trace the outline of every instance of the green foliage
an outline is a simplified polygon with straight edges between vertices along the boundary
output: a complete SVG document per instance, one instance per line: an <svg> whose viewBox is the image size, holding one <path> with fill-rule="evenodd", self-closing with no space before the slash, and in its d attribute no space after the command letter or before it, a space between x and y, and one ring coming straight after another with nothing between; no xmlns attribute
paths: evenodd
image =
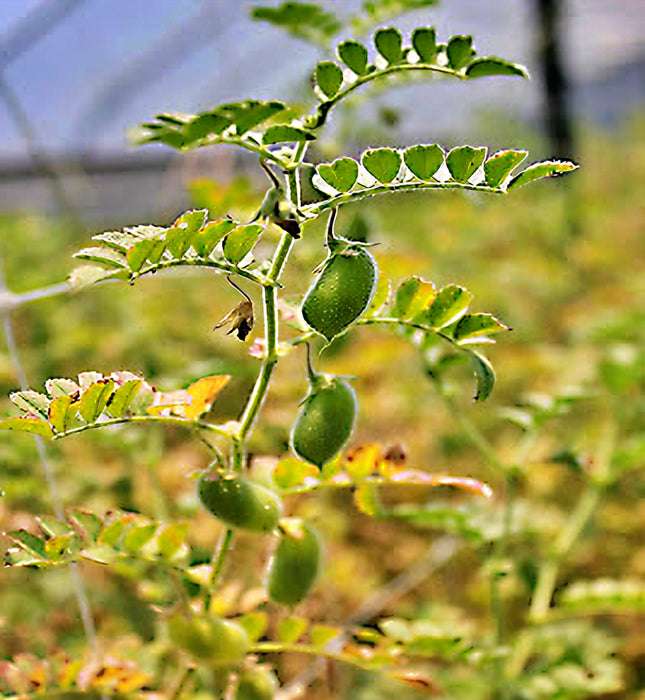
<svg viewBox="0 0 645 700"><path fill-rule="evenodd" d="M491 398L496 373L481 349L510 328L494 314L471 310L473 294L453 278L464 272L480 278L470 285L502 319L520 317L524 296L539 325L548 310L560 322L582 290L549 276L549 298L509 291L501 260L510 228L531 256L517 287L534 284L534 262L569 260L546 236L539 256L534 256L533 226L551 230L555 216L552 190L505 200L503 206L445 198L419 216L421 198L434 189L504 194L529 183L577 169L573 163L550 159L516 172L528 152L461 145L447 151L436 144L368 148L356 159L344 156L328 163L307 162L308 145L320 139L333 109L371 81L387 84L408 77L528 77L524 68L500 58L478 56L471 36L456 35L438 43L435 28L419 26L406 37L395 27L378 26L370 43L346 38L314 68L310 110L277 101L241 100L195 115L161 115L144 126L142 139L183 150L222 143L254 152L271 183L263 197L230 198L213 188L213 221L205 208L187 211L169 226L144 225L101 233L75 256L86 263L69 277L68 289L76 291L109 280L134 281L145 275L156 296L167 330L133 347L158 362L150 373L84 371L74 379L48 379L43 392L22 389L9 397L21 414L0 421L0 428L58 439L92 429L103 457L87 469L59 469L72 500L96 502L97 508L67 509L64 519L19 512L9 527L8 574L27 579L33 569L64 570L103 587L96 599L102 638L135 639L128 666L126 643L116 656L92 657L92 672L78 656L58 663L51 635L29 647L48 657L47 664L19 653L23 633L0 668L2 691L17 696L164 694L259 700L272 697L307 667L281 659L321 657L351 685L358 677L347 668L369 671L373 688L395 681L402 699L410 690L457 698L579 698L621 691L626 685L615 642L595 622L576 623L579 615L642 612L644 595L638 574L608 579L603 572L582 573L578 544L607 494L629 489L624 478L642 463L642 414L625 398L643 395L639 324L626 318L630 339L611 351L586 350L570 367L573 377L596 362L602 390L622 420L597 403L581 418L576 412L581 401L598 401L598 391L560 390L529 355L516 355L522 336L500 348L508 375L501 400L511 407L486 411L463 405L458 370L464 364L475 374L475 403ZM433 3L421 0L364 2L364 17L346 20L310 2L253 9L254 16L327 48L346 25L360 38L363 28ZM185 287L165 298L150 273L189 265L218 273L216 293L200 285L194 307ZM390 210L371 200L367 220L343 220L345 238L334 232L337 210L373 194L418 193ZM229 324L238 338L214 340L195 351L196 324L211 328L211 305L229 309L215 330ZM175 325L190 324L174 365L160 363ZM160 392L146 379L168 368L162 382L177 385L179 373L201 377L180 391ZM304 374L294 348L307 343L309 391L297 409ZM65 439L55 456L72 466L85 448ZM6 479L12 500L26 503L43 488L40 481L17 495L12 474ZM314 222L330 209L324 263ZM384 254L368 250L383 229L394 233ZM135 438L141 422L164 424L166 431ZM491 211L501 239L479 235ZM590 443L586 420L602 423L600 444ZM46 603L67 600L68 582L62 595L42 584ZM243 297L231 310L223 273ZM104 286L102 301L131 291L124 285ZM233 377L234 398L213 404ZM315 373L311 354L320 348L318 360L333 371ZM455 419L459 434L447 427L440 405ZM100 340L109 346L109 324L101 320ZM318 621L333 603L335 624ZM254 305L261 304L261 329L254 328ZM11 615L23 609L17 585ZM248 363L239 353L252 332ZM369 435L387 435L387 443L364 442ZM319 190L315 197L302 197L305 183ZM392 226L372 226L380 211ZM515 380L526 394L508 398ZM598 339L610 332L594 317ZM299 617L288 616L281 606L298 606ZM635 530L627 518L613 533ZM414 272L432 268L434 283ZM438 533L428 551L426 529ZM408 362L408 347L419 355L419 363ZM131 334L128 324L116 324L119 334ZM254 283L248 294L235 280ZM190 442L174 427L190 428ZM593 333L582 322L574 333ZM7 309L23 303L11 295ZM513 425L491 427L501 417Z"/></svg>

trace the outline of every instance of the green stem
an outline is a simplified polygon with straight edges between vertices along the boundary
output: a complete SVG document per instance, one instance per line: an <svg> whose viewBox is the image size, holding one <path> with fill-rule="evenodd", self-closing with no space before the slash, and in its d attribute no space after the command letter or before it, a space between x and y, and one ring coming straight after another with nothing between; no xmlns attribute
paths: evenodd
<svg viewBox="0 0 645 700"><path fill-rule="evenodd" d="M53 435L53 439L59 439L90 430L128 423L161 423L171 425L180 425L191 429L195 428L215 433L220 436L231 437L230 431L209 423L177 417L165 416L129 416L127 417L108 419L93 424L81 426L68 430L63 433Z"/></svg>
<svg viewBox="0 0 645 700"><path fill-rule="evenodd" d="M461 79L467 79L467 76L450 68L422 63L414 64L406 64L393 65L381 70L377 70L357 78L355 82L339 92L331 99L326 101L319 105L318 110L317 121L315 128L322 126L325 122L328 114L335 105L343 99L347 97L364 85L373 81L392 74L415 71L430 71L452 76Z"/></svg>
<svg viewBox="0 0 645 700"><path fill-rule="evenodd" d="M310 217L315 217L329 209L353 202L369 196L399 192L407 192L430 189L479 191L494 194L506 194L505 190L482 185L476 185L451 181L445 183L436 181L432 182L414 182L391 183L387 185L379 185L336 195L323 201L308 205L302 208L303 213Z"/></svg>
<svg viewBox="0 0 645 700"><path fill-rule="evenodd" d="M220 582L227 556L232 547L234 538L234 531L231 529L227 529L220 538L215 548L211 561L211 571L204 598L204 612L208 612L211 602L213 594Z"/></svg>

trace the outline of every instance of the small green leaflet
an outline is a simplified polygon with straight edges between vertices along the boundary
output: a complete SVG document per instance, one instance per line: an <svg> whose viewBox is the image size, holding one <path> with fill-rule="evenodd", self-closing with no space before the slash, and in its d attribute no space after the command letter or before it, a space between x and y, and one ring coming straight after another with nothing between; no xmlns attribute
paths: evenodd
<svg viewBox="0 0 645 700"><path fill-rule="evenodd" d="M440 329L450 325L456 321L464 315L472 299L471 293L462 286L452 284L444 287L440 290L427 312L427 322L433 328Z"/></svg>
<svg viewBox="0 0 645 700"><path fill-rule="evenodd" d="M528 70L523 66L495 57L483 57L473 60L467 67L465 74L470 78L474 78L494 76L504 76L529 78Z"/></svg>
<svg viewBox="0 0 645 700"><path fill-rule="evenodd" d="M340 59L343 63L359 77L366 74L367 70L368 54L366 47L356 41L348 40L338 45L337 52Z"/></svg>
<svg viewBox="0 0 645 700"><path fill-rule="evenodd" d="M99 418L106 406L114 390L114 380L100 380L92 384L82 393L78 409L81 416L88 423L93 423Z"/></svg>
<svg viewBox="0 0 645 700"><path fill-rule="evenodd" d="M374 43L377 50L386 61L391 65L398 63L403 60L402 41L402 37L399 31L392 27L377 29L374 35Z"/></svg>
<svg viewBox="0 0 645 700"><path fill-rule="evenodd" d="M49 400L46 395L30 390L15 392L10 393L9 398L19 409L25 413L30 414L42 419L47 419L48 415Z"/></svg>
<svg viewBox="0 0 645 700"><path fill-rule="evenodd" d="M226 237L224 241L223 248L224 257L230 262L237 265L253 248L257 242L265 226L258 224L247 224L239 226L231 231Z"/></svg>
<svg viewBox="0 0 645 700"><path fill-rule="evenodd" d="M448 43L446 52L448 57L449 66L455 70L459 70L465 67L471 60L475 53L472 36L457 35L451 38Z"/></svg>
<svg viewBox="0 0 645 700"><path fill-rule="evenodd" d="M329 61L319 62L316 68L316 83L325 98L331 99L337 94L341 87L343 82L343 74L341 69L336 63Z"/></svg>
<svg viewBox="0 0 645 700"><path fill-rule="evenodd" d="M411 319L429 306L434 300L436 295L436 291L433 283L416 276L408 278L401 283L397 289L394 303L393 314L402 320Z"/></svg>
<svg viewBox="0 0 645 700"><path fill-rule="evenodd" d="M280 27L297 37L312 41L322 46L326 45L330 38L341 29L341 25L334 14L313 3L301 2L284 2L277 7L256 6L252 8L251 15L253 19L267 22Z"/></svg>
<svg viewBox="0 0 645 700"><path fill-rule="evenodd" d="M491 187L500 187L510 174L514 168L518 166L527 156L529 152L522 150L501 150L491 156L484 164L485 183Z"/></svg>
<svg viewBox="0 0 645 700"><path fill-rule="evenodd" d="M357 162L351 158L345 157L334 160L331 164L322 164L317 167L317 173L326 183L339 192L349 192L356 182L358 177L359 167Z"/></svg>
<svg viewBox="0 0 645 700"><path fill-rule="evenodd" d="M102 264L112 268L126 268L125 260L123 255L110 248L104 247L87 247L74 254L74 257L85 260Z"/></svg>
<svg viewBox="0 0 645 700"><path fill-rule="evenodd" d="M271 126L263 133L262 141L264 145L270 145L278 143L301 143L307 141L316 140L315 134L305 129L291 125L281 124Z"/></svg>
<svg viewBox="0 0 645 700"><path fill-rule="evenodd" d="M238 226L238 222L232 219L227 218L217 221L208 223L199 231L192 244L194 250L200 257L205 258L209 256L219 241L225 237L232 229Z"/></svg>
<svg viewBox="0 0 645 700"><path fill-rule="evenodd" d="M434 144L429 145L418 145L408 148L403 155L405 163L409 170L418 178L423 181L430 181L444 161L444 153L440 146Z"/></svg>
<svg viewBox="0 0 645 700"><path fill-rule="evenodd" d="M465 183L471 177L484 161L487 151L486 147L475 148L465 145L451 150L446 157L446 164L453 178L458 182Z"/></svg>
<svg viewBox="0 0 645 700"><path fill-rule="evenodd" d="M579 166L573 162L567 161L550 160L533 164L511 179L508 185L508 190L520 187L539 179L544 178L561 175L576 170Z"/></svg>
<svg viewBox="0 0 645 700"><path fill-rule="evenodd" d="M49 406L49 422L53 428L57 433L64 433L68 431L77 415L79 404L69 395L63 395L52 400Z"/></svg>
<svg viewBox="0 0 645 700"><path fill-rule="evenodd" d="M463 315L454 329L453 338L461 344L471 342L475 342L483 336L511 330L492 315L485 313Z"/></svg>
<svg viewBox="0 0 645 700"><path fill-rule="evenodd" d="M377 180L383 184L387 184L393 181L399 173L401 166L401 155L396 150L389 148L379 148L365 151L362 156L361 161L364 168Z"/></svg>
<svg viewBox="0 0 645 700"><path fill-rule="evenodd" d="M21 432L25 432L51 438L53 435L51 427L45 420L26 417L13 417L0 421L0 430L13 430Z"/></svg>
<svg viewBox="0 0 645 700"><path fill-rule="evenodd" d="M468 353L473 364L476 381L476 390L473 401L481 403L487 400L492 392L495 382L495 372L490 362L481 354L473 350L469 350Z"/></svg>
<svg viewBox="0 0 645 700"><path fill-rule="evenodd" d="M434 28L426 27L422 27L415 29L412 35L412 45L420 60L424 63L430 64L434 63L438 50L436 42L436 32Z"/></svg>

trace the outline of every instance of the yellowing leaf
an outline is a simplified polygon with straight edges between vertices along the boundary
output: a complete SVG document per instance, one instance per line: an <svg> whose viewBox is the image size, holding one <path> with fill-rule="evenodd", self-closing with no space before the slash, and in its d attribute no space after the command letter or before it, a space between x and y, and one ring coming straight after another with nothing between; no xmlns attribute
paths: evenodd
<svg viewBox="0 0 645 700"><path fill-rule="evenodd" d="M359 446L348 452L346 459L345 468L348 474L357 480L364 479L376 472L381 458L382 449L379 444L366 443Z"/></svg>
<svg viewBox="0 0 645 700"><path fill-rule="evenodd" d="M147 412L151 415L172 415L194 420L209 410L219 394L230 381L232 375L213 375L199 380L191 385L187 389L169 393L163 393L159 392L155 394L155 403L147 408Z"/></svg>

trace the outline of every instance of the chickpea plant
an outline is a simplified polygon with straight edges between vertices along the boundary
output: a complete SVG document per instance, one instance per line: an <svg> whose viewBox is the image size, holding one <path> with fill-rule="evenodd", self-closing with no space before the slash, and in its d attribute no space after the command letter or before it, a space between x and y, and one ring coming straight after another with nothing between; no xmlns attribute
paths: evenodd
<svg viewBox="0 0 645 700"><path fill-rule="evenodd" d="M141 225L94 235L93 244L75 254L84 264L71 273L70 286L79 288L116 279L133 284L142 276L184 266L205 268L230 281L244 296L220 324L244 342L256 323L254 304L238 284L255 286L262 294L263 355L256 381L238 420L221 425L209 422L207 414L220 391L233 379L227 375L207 376L182 391L163 392L135 373L115 370L110 376L87 370L76 378L50 378L42 391L16 391L10 398L23 415L2 420L0 427L58 440L86 431L128 423L157 423L185 427L198 433L213 452L212 462L198 478L196 488L201 504L225 525L206 575L190 565L186 524L155 522L135 513L113 512L103 515L70 508L64 520L43 516L40 535L20 529L12 533L7 565L55 568L83 560L110 565L130 559L153 562L191 585L194 593L157 608L159 643L167 645L170 662L212 697L269 699L279 692L277 676L263 654L302 652L380 673L415 687L433 686L421 671L424 657L476 664L497 664L494 656L448 631L427 633L393 619L377 627L353 628L312 623L289 612L311 593L324 562L322 538L313 525L300 517L283 517L283 499L293 494L311 494L330 486L354 490L356 505L369 516L388 517L377 495L393 483L426 489L443 484L471 492L474 498L491 494L487 485L473 479L409 469L368 450L345 451L361 411L349 378L317 372L313 343L329 343L344 333L359 333L363 326L381 327L413 343L432 377L438 378L454 357L472 363L476 403L485 402L493 389L496 374L480 348L508 328L491 314L471 310L471 292L457 283L438 288L418 275L392 284L380 271L369 245L343 237L343 212L357 202L376 195L463 189L502 197L539 179L569 172L578 167L569 161L548 160L517 170L528 154L523 150L502 150L489 155L486 147L460 146L447 151L433 142L400 149L384 147L366 149L359 159L340 157L332 162L308 163L308 147L321 139L335 109L359 90L409 77L437 77L467 81L485 77L528 78L525 68L505 59L478 55L470 36L454 36L439 42L435 28L422 26L405 36L394 27L377 28L370 43L347 39L313 69L316 105L311 112L279 100L244 99L197 114L162 114L141 127L140 141L159 143L182 151L226 144L256 155L271 184L252 221L237 220L233 215L210 220L207 210L186 211L169 226ZM294 407L290 443L293 456L279 460L270 482L258 480L249 469L246 449L280 359L278 301L283 270L313 221L326 216L325 258L314 272L300 306L300 318L285 329L283 343L305 346L303 368L310 390ZM267 597L254 610L228 614L215 604L238 531L276 540L264 582ZM112 686L90 681L67 662L49 662L48 689L94 687L106 695L151 689L149 677L123 671ZM263 235L280 237L268 257L254 257L255 246ZM283 25L298 3L289 3L263 18ZM319 32L324 28L314 15L289 28ZM305 186L316 194L304 198Z"/></svg>

